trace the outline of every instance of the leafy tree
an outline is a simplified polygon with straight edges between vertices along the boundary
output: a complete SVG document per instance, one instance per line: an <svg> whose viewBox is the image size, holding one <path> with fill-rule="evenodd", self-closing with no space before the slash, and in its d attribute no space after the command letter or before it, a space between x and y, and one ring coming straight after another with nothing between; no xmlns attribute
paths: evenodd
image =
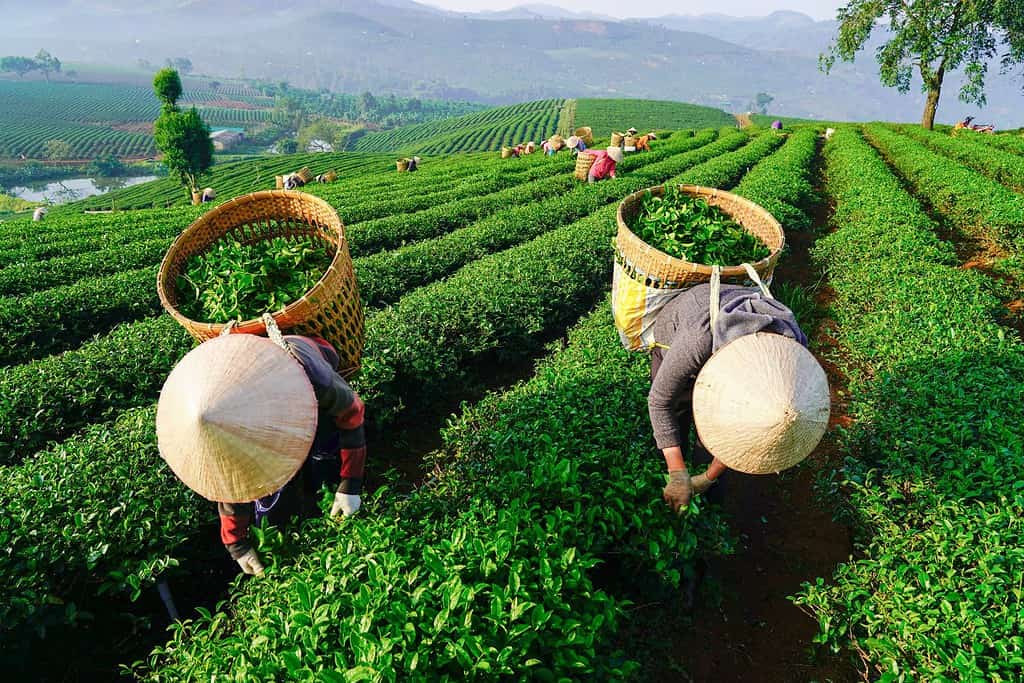
<svg viewBox="0 0 1024 683"><path fill-rule="evenodd" d="M125 165L115 156L108 152L94 159L89 166L88 171L90 175L106 177L115 177L123 175L126 170Z"/></svg>
<svg viewBox="0 0 1024 683"><path fill-rule="evenodd" d="M767 108L770 103L774 101L774 97L767 93L761 92L756 95L755 102L757 107L762 114L767 114Z"/></svg>
<svg viewBox="0 0 1024 683"><path fill-rule="evenodd" d="M275 109L275 118L283 120L290 129L297 131L302 128L307 118L307 112L302 103L298 98L290 96L278 97Z"/></svg>
<svg viewBox="0 0 1024 683"><path fill-rule="evenodd" d="M179 110L176 103L181 93L181 83L177 72L172 69L163 69L154 76L154 90L163 104L161 113L154 125L154 136L157 148L163 155L164 164L170 172L176 174L190 195L198 190L199 178L212 166L214 148L210 136L210 130L194 107L184 112Z"/></svg>
<svg viewBox="0 0 1024 683"><path fill-rule="evenodd" d="M371 92L365 90L359 97L358 105L361 112L364 116L369 114L375 110L378 106L377 100Z"/></svg>
<svg viewBox="0 0 1024 683"><path fill-rule="evenodd" d="M70 159L72 156L72 147L68 142L58 139L52 139L44 142L44 153L47 159L55 160Z"/></svg>
<svg viewBox="0 0 1024 683"><path fill-rule="evenodd" d="M292 138L283 138L276 143L276 149L279 154L295 154L298 150L298 143L296 139Z"/></svg>
<svg viewBox="0 0 1024 683"><path fill-rule="evenodd" d="M49 81L50 73L59 73L61 70L61 64L60 60L54 57L45 49L41 49L35 57L36 69L42 71L47 81Z"/></svg>
<svg viewBox="0 0 1024 683"><path fill-rule="evenodd" d="M38 66L35 61L30 58L17 56L5 56L0 61L0 71L14 73L20 78L32 71L37 70Z"/></svg>
<svg viewBox="0 0 1024 683"><path fill-rule="evenodd" d="M154 136L157 148L163 155L163 162L170 172L177 175L190 194L198 191L200 177L212 166L214 149L210 136L210 128L204 123L195 107L183 112L165 108L154 124Z"/></svg>
<svg viewBox="0 0 1024 683"><path fill-rule="evenodd" d="M888 32L888 39L876 52L882 84L908 93L915 70L920 75L927 98L922 120L922 127L932 129L945 75L950 71L963 67L966 78L958 96L964 103L985 104L984 84L990 60L999 55L1003 72L1024 61L1024 4L1017 0L852 0L838 10L839 32L829 51L821 57L822 68L828 73L837 61L852 62L868 40L876 24L882 24Z"/></svg>
<svg viewBox="0 0 1024 683"><path fill-rule="evenodd" d="M165 107L176 109L176 103L182 93L182 86L178 72L171 68L164 68L157 72L154 77L153 84L154 90L158 98Z"/></svg>
<svg viewBox="0 0 1024 683"><path fill-rule="evenodd" d="M323 118L312 121L301 129L298 134L297 146L302 151L324 152L336 150L339 140L344 138L344 131L341 126Z"/></svg>

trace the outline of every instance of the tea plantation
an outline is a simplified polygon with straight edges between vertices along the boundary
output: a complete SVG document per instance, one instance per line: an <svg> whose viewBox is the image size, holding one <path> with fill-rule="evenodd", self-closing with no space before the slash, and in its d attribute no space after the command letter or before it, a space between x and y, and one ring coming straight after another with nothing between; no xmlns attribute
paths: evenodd
<svg viewBox="0 0 1024 683"><path fill-rule="evenodd" d="M812 349L828 366L836 393L828 449L800 465L816 483L816 498L851 531L852 550L790 591L811 636L777 646L794 654L776 680L808 680L809 648L831 661L833 680L1015 681L1024 667L1024 432L1021 253L1024 248L1024 151L1018 140L948 135L888 124L844 125L827 141L818 126L737 129L723 112L673 103L553 99L364 135L348 151L224 164L209 176L219 201L274 185L274 175L303 167L338 170L337 182L302 188L333 205L344 222L366 314L366 355L352 383L363 399L372 434L368 465L370 492L357 516L254 530L268 571L258 578L240 577L217 538L215 508L182 485L157 454L154 408L163 380L194 342L159 306L155 273L170 241L211 205L189 206L183 189L164 179L55 209L41 224L22 216L0 224L0 515L0 660L13 679L113 680L120 672L147 681L653 680L668 669L681 676L700 651L664 651L675 635L636 625L637 609L680 612L679 590L704 566L745 551L729 509L698 498L681 518L670 514L661 499L664 472L648 423L649 360L621 349L608 301L617 202L646 186L685 183L730 189L772 211L787 231L789 270L805 272L808 288L776 280L777 291L801 298ZM575 180L569 154L499 159L499 146L552 135L569 115L601 137L629 125L666 131L647 152L626 156L614 180L588 185ZM169 623L156 588L163 580L172 588L182 619ZM395 173L395 155L422 154L418 173ZM746 590L723 573L715 579L725 599ZM718 612L712 603L684 627L697 631Z"/></svg>

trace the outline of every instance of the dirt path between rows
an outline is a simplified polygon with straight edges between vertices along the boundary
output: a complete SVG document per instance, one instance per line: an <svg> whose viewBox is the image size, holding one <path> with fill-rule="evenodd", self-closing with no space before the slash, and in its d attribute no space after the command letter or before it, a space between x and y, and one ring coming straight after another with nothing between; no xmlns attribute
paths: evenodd
<svg viewBox="0 0 1024 683"><path fill-rule="evenodd" d="M699 683L805 683L812 680L851 683L861 679L850 657L813 651L812 644L818 624L787 599L798 591L803 582L831 576L837 565L847 560L853 550L849 530L833 520L831 509L824 508L814 490L815 477L824 468L830 467L841 458L831 430L819 448L802 466L778 476L751 476L728 472L723 507L739 540L735 555L709 560L707 577L699 589L692 612L677 605L658 604L636 610L631 635L645 646L653 646L642 679L646 681L691 681ZM825 314L831 295L810 259L809 250L817 236L827 231L831 210L825 203L813 209L815 232L786 232L791 251L776 269L775 284L787 282L814 289L819 316ZM830 320L822 319L810 335L813 349L828 372L833 395L832 426L849 422L842 397L845 380L829 360L837 351ZM658 645L658 634L669 637L670 642ZM814 169L820 181L821 168Z"/></svg>

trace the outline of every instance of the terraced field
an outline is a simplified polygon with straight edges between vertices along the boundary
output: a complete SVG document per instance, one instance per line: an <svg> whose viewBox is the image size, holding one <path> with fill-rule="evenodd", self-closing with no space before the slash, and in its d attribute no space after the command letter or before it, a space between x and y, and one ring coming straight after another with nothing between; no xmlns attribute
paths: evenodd
<svg viewBox="0 0 1024 683"><path fill-rule="evenodd" d="M309 167L314 176L333 169L339 174L340 182L365 173L375 173L395 168L391 155L338 153L312 153L282 156L278 155L217 165L203 178L204 185L215 188L220 202L252 191L275 188L275 176L297 171L304 167ZM118 210L190 205L191 196L176 179L170 177L125 188L84 200L75 204L74 210Z"/></svg>
<svg viewBox="0 0 1024 683"><path fill-rule="evenodd" d="M664 680L708 666L683 639L714 634L725 654L716 673L760 667L784 680L857 680L858 670L880 680L1016 680L1022 661L1018 580L1024 573L1024 497L1014 484L1024 476L1024 356L1013 306L1024 224L1015 166L1006 151L889 125L845 126L827 143L812 126L788 134L734 129L730 123L658 139L651 152L626 156L616 180L589 185L574 181L569 154L502 160L492 153L426 156L418 174L395 174L391 146L456 144L437 130L398 131L381 153L347 152L220 166L214 181L222 197L272 185L274 169L338 167L342 181L305 188L334 205L345 223L366 314L365 364L354 380L371 422L370 489L359 516L254 532L269 572L255 581L237 578L217 539L212 507L182 486L159 457L152 423L162 380L193 342L158 306L154 270L171 239L208 207L180 206L82 215L96 201L67 206L38 224L19 219L0 225L0 471L0 530L6 549L0 568L0 661L15 678L110 679L123 664L140 680ZM790 246L772 287L795 306L837 388L829 445L797 471L717 506L700 499L683 518L668 515L659 496L664 476L647 425L648 360L621 350L607 307L617 202L633 191L665 182L727 187L771 210L784 224ZM514 112L485 111L461 133L486 128L502 139L525 135L520 125L557 126L564 100ZM707 561L719 569L720 601L702 606L697 625L679 622L679 587ZM812 562L825 540L807 532L816 476L823 506L846 521L853 544ZM183 202L181 188L153 183L103 198L123 208ZM169 624L154 586L168 580L185 620ZM813 661L806 656L814 638L826 646ZM628 113L607 108L608 126ZM672 624L653 633L642 624Z"/></svg>
<svg viewBox="0 0 1024 683"><path fill-rule="evenodd" d="M493 151L505 145L533 140L538 142L556 132L562 100L545 100L492 109L456 118L402 127L389 131L367 134L357 138L350 147L355 151L401 151L405 153L437 154L467 151Z"/></svg>

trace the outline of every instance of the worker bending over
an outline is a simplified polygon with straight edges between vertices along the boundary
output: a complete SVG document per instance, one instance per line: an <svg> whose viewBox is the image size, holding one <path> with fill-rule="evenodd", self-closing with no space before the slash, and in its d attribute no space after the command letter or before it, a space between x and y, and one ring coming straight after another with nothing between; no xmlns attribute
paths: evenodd
<svg viewBox="0 0 1024 683"><path fill-rule="evenodd" d="M280 336L274 327L276 342L255 335L233 334L209 340L190 352L173 370L162 391L156 418L160 453L186 485L218 504L221 541L245 574L262 574L264 566L250 539L250 526L265 519L275 524L316 511L317 495L324 485L335 490L331 516L348 515L358 511L365 463L364 404L338 372L339 356L329 343L317 337Z"/></svg>

